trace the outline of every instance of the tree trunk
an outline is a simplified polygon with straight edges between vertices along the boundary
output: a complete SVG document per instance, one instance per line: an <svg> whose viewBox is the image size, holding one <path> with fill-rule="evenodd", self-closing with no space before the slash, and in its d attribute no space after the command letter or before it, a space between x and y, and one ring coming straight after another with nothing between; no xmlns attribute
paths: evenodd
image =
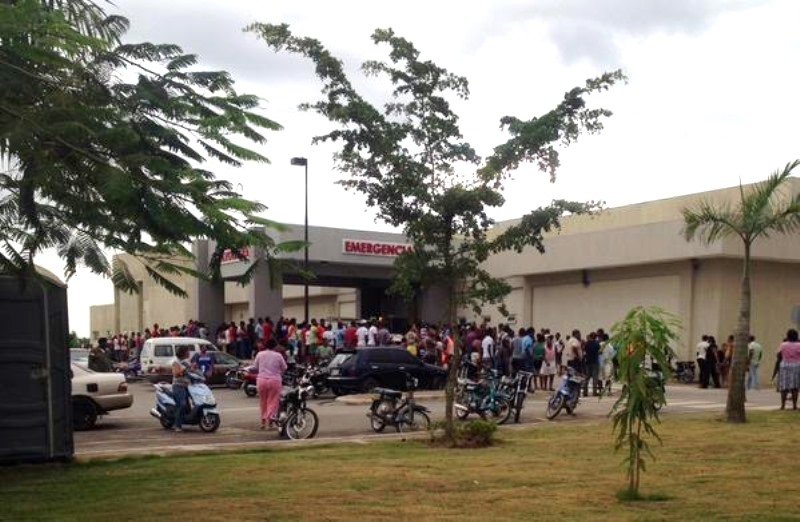
<svg viewBox="0 0 800 522"><path fill-rule="evenodd" d="M458 370L461 358L460 339L456 318L454 289L451 286L448 290L448 320L451 330L451 334L453 338L454 351L449 362L447 381L445 391L445 436L451 445L455 443L455 429L453 416L454 400L454 396L457 382Z"/></svg>
<svg viewBox="0 0 800 522"><path fill-rule="evenodd" d="M748 354L748 346L750 331L751 298L750 277L750 244L745 243L743 274L741 284L740 308L735 335L735 347L729 375L727 404L726 409L727 421L733 423L746 423L745 404L745 377Z"/></svg>

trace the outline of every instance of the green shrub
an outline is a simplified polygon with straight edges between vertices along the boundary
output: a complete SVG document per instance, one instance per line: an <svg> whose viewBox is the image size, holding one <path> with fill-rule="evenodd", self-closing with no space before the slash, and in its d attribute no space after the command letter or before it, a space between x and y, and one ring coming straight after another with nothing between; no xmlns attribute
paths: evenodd
<svg viewBox="0 0 800 522"><path fill-rule="evenodd" d="M498 426L493 422L482 420L473 420L465 423L459 423L455 425L455 440L452 444L443 436L444 422L437 422L432 424L431 429L431 443L441 446L446 444L458 448L479 448L491 446L495 443L494 436Z"/></svg>

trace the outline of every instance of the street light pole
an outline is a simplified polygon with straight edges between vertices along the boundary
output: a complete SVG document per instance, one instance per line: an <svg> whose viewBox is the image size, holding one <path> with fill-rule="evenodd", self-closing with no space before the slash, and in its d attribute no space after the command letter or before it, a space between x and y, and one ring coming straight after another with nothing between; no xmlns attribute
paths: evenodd
<svg viewBox="0 0 800 522"><path fill-rule="evenodd" d="M308 256L309 252L308 241L309 241L308 234L308 162L306 158L300 157L291 158L291 165L296 166L304 166L305 170L305 205L304 228L304 261L303 266L304 272L308 273ZM308 324L309 318L309 288L308 281L304 279L304 322Z"/></svg>

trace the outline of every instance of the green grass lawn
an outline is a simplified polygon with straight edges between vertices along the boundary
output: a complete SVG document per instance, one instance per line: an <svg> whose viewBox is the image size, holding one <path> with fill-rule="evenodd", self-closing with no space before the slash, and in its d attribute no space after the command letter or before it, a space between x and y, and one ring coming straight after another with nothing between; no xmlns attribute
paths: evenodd
<svg viewBox="0 0 800 522"><path fill-rule="evenodd" d="M533 429L499 431L500 444L481 450L432 449L420 441L336 445L230 454L147 459L54 466L23 466L0 469L0 520L52 519L59 520L268 520L318 519L339 520L384 519L596 519L619 520L648 519L705 520L715 518L800 519L800 478L797 454L800 447L800 412L749 413L749 424L733 427L708 416L670 416L660 427L665 445L655 447L657 459L643 476L642 493L667 495L667 501L620 503L614 495L626 485L620 454L614 454L610 425L605 422L591 424L565 423Z"/></svg>

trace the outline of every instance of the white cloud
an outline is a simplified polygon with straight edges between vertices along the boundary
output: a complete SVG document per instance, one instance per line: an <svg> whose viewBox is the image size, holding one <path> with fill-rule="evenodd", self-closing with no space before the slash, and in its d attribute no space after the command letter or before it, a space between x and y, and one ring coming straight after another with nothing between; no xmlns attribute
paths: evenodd
<svg viewBox="0 0 800 522"><path fill-rule="evenodd" d="M566 90L603 71L623 67L631 82L592 100L615 111L601 135L583 137L564 153L556 184L531 167L523 167L508 188L506 205L495 213L496 218L512 218L555 197L602 200L618 205L716 188L759 179L799 155L795 126L800 117L796 91L800 76L796 67L800 38L794 26L800 15L800 3L789 0L766 2L591 0L519 2L408 2L238 1L234 2L137 0L117 4L131 18L135 39L178 43L201 56L201 65L229 69L240 82L240 90L255 93L268 100L263 112L285 126L283 132L273 133L263 151L272 161L272 165L250 165L240 170L217 167L222 176L242 185L245 194L270 206L269 217L289 223L303 220L302 170L288 166L290 157L303 154L310 159L310 223L347 227L385 229L357 195L348 194L334 184L330 145L310 147L310 139L329 128L318 116L297 112L297 103L316 99L319 89L310 66L295 56L275 55L241 27L252 21L289 22L297 33L317 37L343 58L354 74L361 60L384 56L368 39L374 27L391 27L414 42L424 55L471 80L471 100L457 103L465 136L484 155L505 138L498 128L499 117L510 113L527 118L552 108ZM71 328L88 333L88 305L114 299L109 283L80 274L70 282ZM369 89L370 99L381 100L381 90L358 76L358 85ZM60 272L51 258L46 264Z"/></svg>

